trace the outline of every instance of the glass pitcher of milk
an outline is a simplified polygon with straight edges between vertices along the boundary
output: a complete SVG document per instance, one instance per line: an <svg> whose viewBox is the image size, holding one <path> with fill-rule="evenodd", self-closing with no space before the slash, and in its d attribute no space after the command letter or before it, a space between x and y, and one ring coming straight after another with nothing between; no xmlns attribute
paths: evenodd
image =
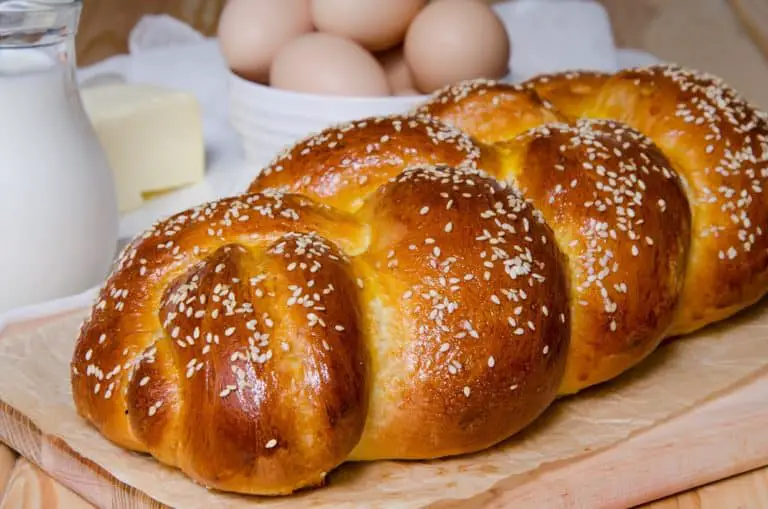
<svg viewBox="0 0 768 509"><path fill-rule="evenodd" d="M112 171L82 105L75 75L74 40L81 10L81 0L0 0L0 313L10 309L78 293L101 283L108 273L116 254L119 216Z"/></svg>

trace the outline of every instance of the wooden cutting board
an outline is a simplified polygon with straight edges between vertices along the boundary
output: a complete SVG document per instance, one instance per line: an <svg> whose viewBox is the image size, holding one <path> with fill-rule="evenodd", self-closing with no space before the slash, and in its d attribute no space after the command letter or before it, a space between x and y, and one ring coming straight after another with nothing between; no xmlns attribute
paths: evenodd
<svg viewBox="0 0 768 509"><path fill-rule="evenodd" d="M0 443L0 509L95 509L95 507L74 494L47 474L24 459L17 459L11 450ZM768 507L768 467L752 471L635 508L641 509L755 509ZM20 499L19 493L24 494Z"/></svg>
<svg viewBox="0 0 768 509"><path fill-rule="evenodd" d="M431 507L447 508L460 507L570 508L609 509L635 506L763 466L768 464L768 404L768 372L762 370L721 395L666 422L601 451L535 471L528 475L511 478L470 499L453 502L444 501ZM111 473L79 455L60 439L41 430L32 419L0 401L0 439L27 457L16 463L8 485L18 488L18 484L45 492L42 496L54 497L62 507L90 507L70 495L69 490L98 507L114 509L167 508L140 491L119 481ZM0 342L29 328L43 325L46 320L5 329L0 335ZM59 483L52 483L42 472L46 472ZM71 501L62 505L60 500Z"/></svg>

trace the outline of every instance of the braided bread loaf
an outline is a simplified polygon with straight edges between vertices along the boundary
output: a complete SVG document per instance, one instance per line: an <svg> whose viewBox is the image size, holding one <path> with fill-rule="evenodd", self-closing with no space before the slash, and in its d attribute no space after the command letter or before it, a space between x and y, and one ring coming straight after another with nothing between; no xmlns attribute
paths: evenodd
<svg viewBox="0 0 768 509"><path fill-rule="evenodd" d="M720 80L710 75L694 73L676 66L665 65L625 71L613 75L593 73L568 73L538 77L518 87L488 82L463 84L440 91L426 104L419 108L419 114L426 114L458 127L486 143L509 140L528 129L540 119L545 120L556 114L565 122L580 118L610 119L627 125L647 135L667 158L684 187L690 203L693 230L684 287L678 314L668 334L681 335L726 318L757 301L764 295L768 281L768 240L763 233L768 216L764 183L768 173L768 134L765 117ZM516 179L514 169L502 169L502 178Z"/></svg>
<svg viewBox="0 0 768 509"><path fill-rule="evenodd" d="M768 228L764 181L768 175L768 129L765 118L719 82L668 66L614 74L545 76L519 87L477 80L441 91L412 115L367 119L326 130L297 143L261 172L245 195L207 204L164 220L127 247L81 329L72 362L72 390L78 412L121 447L149 453L210 488L252 494L284 494L321 483L328 472L347 460L436 458L486 449L525 428L557 398L618 376L648 356L664 338L693 331L755 303L766 291L766 242L761 228Z"/></svg>

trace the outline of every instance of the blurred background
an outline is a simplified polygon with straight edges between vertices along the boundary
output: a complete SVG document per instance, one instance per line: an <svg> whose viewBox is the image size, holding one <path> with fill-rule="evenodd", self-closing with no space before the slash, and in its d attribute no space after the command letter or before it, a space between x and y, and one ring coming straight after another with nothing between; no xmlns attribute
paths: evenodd
<svg viewBox="0 0 768 509"><path fill-rule="evenodd" d="M768 0L600 0L609 13L617 45L645 50L662 59L701 69L720 75L752 100L764 106L768 103ZM206 35L214 35L225 0L84 0L84 8L77 48L80 65L89 65L113 55L127 52L128 35L135 24L146 14L168 14L188 23Z"/></svg>

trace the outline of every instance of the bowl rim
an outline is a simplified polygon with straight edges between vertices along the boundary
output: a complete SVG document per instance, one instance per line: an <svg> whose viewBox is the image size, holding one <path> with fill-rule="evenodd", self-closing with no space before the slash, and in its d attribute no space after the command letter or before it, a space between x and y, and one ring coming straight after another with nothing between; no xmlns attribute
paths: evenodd
<svg viewBox="0 0 768 509"><path fill-rule="evenodd" d="M344 96L317 94L280 89L245 79L234 72L229 68L227 68L228 75L231 81L240 87L244 88L248 87L265 94L270 94L277 98L282 98L289 101L301 101L332 104L345 103L353 105L363 103L371 105L382 104L382 105L391 104L396 102L417 104L424 101L428 100L432 94L424 94L405 96Z"/></svg>

